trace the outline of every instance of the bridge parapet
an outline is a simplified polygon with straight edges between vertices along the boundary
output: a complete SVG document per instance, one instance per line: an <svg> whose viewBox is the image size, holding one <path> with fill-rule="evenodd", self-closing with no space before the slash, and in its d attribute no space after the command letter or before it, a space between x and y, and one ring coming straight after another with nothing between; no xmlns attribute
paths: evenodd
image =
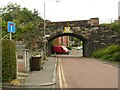
<svg viewBox="0 0 120 90"><path fill-rule="evenodd" d="M54 22L47 22L47 26L46 24L47 29L46 27L47 33L45 34L51 34L49 35L54 34L61 32L64 33L74 33L78 34L78 33L87 38L89 38L90 32L89 34L89 29L90 31L91 27L98 27L99 25L99 18L90 18L90 20L83 20L69 21Z"/></svg>
<svg viewBox="0 0 120 90"><path fill-rule="evenodd" d="M46 34L50 34L48 35L53 36L57 34L64 33L72 33L77 34L84 37L84 38L89 39L91 35L91 31L93 31L89 28L87 28L83 27L85 28L81 27L83 28L79 27L60 27L58 28L51 28L47 31L50 31ZM69 28L67 30L64 28Z"/></svg>

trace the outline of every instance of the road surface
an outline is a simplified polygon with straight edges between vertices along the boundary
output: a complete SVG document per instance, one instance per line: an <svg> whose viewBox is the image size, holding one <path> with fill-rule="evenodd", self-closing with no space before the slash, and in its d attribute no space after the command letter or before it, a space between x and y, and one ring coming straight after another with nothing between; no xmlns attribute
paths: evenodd
<svg viewBox="0 0 120 90"><path fill-rule="evenodd" d="M73 57L71 58L68 54L68 58L66 55L58 55L58 62L59 64L57 74L57 82L56 87L59 88L118 88L118 68L104 63L98 61L93 59L80 57L79 58L75 57Z"/></svg>

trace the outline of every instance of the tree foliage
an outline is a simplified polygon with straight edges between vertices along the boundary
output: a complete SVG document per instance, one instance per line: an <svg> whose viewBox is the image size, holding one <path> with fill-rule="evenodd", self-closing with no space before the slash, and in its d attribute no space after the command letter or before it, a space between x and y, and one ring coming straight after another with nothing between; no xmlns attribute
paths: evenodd
<svg viewBox="0 0 120 90"><path fill-rule="evenodd" d="M111 29L117 31L119 31L120 33L120 25L116 22L115 22L111 24Z"/></svg>
<svg viewBox="0 0 120 90"><path fill-rule="evenodd" d="M120 27L119 20L118 22L114 22L109 24L101 24L102 27L108 28L112 30L120 32Z"/></svg>
<svg viewBox="0 0 120 90"><path fill-rule="evenodd" d="M32 40L35 40L36 37L40 37L37 39L41 41L38 42L42 43L43 28L41 27L37 27L41 25L38 24L43 24L43 20L39 15L38 11L35 8L33 12L24 7L25 8L21 8L21 6L16 4L15 2L15 4L11 3L9 3L9 4L3 7L0 7L1 10L3 11L2 16L2 37L3 37L8 34L7 29L7 22L10 21L11 21L15 23L16 31L12 38L17 41L24 41L24 43L25 43L27 47L30 47L28 48L32 47L31 44L32 43L34 43L35 45L36 42Z"/></svg>

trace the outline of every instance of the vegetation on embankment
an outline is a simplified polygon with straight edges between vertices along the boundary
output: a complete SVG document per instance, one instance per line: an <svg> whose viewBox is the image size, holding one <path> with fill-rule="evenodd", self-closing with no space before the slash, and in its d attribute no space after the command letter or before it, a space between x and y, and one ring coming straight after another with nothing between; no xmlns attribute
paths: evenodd
<svg viewBox="0 0 120 90"><path fill-rule="evenodd" d="M91 57L97 58L101 60L105 60L110 61L120 62L120 46L118 45L113 45L109 46L103 49L99 50L96 51L92 53Z"/></svg>
<svg viewBox="0 0 120 90"><path fill-rule="evenodd" d="M118 21L115 21L111 23L104 23L99 25L103 27L104 27L108 29L110 29L114 31L118 31L116 32L120 33L120 17L119 15Z"/></svg>

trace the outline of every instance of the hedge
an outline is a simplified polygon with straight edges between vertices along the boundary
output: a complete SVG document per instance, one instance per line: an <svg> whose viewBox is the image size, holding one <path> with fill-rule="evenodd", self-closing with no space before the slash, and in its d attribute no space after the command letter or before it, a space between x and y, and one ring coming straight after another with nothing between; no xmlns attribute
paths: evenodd
<svg viewBox="0 0 120 90"><path fill-rule="evenodd" d="M116 61L120 61L120 46L118 45L112 45L108 47L100 50L98 50L92 53L92 57L98 58L103 60Z"/></svg>
<svg viewBox="0 0 120 90"><path fill-rule="evenodd" d="M16 79L16 48L15 41L11 40L2 40L2 82L8 82L13 80Z"/></svg>

